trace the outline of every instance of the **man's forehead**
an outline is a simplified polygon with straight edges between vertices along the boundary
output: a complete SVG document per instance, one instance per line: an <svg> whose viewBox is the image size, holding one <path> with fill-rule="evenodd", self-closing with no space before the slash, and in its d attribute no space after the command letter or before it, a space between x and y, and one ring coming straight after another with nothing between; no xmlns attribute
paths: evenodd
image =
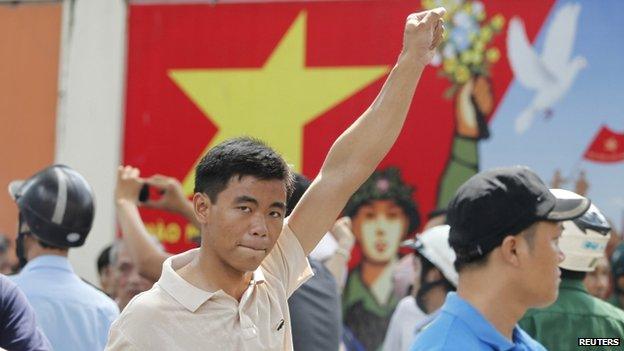
<svg viewBox="0 0 624 351"><path fill-rule="evenodd" d="M552 221L542 220L544 221L539 221L535 223L534 224L536 230L546 231L551 232L558 233L564 230L564 222L558 221Z"/></svg>
<svg viewBox="0 0 624 351"><path fill-rule="evenodd" d="M253 195L253 194L268 190L277 198L276 201L283 201L278 198L286 198L286 184L284 180L274 179L262 179L249 175L236 175L231 177L226 186L225 191L229 190L235 193L235 196L246 195Z"/></svg>
<svg viewBox="0 0 624 351"><path fill-rule="evenodd" d="M117 253L117 262L120 262L119 263L128 261L132 262L132 258L129 250L126 244L122 242L118 244L117 243L118 247L115 249L117 250L116 255Z"/></svg>

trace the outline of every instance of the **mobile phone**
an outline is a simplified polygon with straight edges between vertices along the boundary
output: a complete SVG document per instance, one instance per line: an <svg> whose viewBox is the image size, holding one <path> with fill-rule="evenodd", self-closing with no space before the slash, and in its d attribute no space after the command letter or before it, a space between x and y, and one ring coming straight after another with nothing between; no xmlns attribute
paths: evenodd
<svg viewBox="0 0 624 351"><path fill-rule="evenodd" d="M150 189L148 184L146 183L144 183L139 193L138 200L138 201L143 203L147 201L149 199Z"/></svg>

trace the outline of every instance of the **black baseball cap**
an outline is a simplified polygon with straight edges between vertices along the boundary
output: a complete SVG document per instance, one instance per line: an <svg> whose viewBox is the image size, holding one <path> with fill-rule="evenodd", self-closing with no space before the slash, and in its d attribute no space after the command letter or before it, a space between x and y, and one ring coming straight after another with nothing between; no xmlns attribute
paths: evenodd
<svg viewBox="0 0 624 351"><path fill-rule="evenodd" d="M587 211L590 206L590 200L573 192L561 189L549 189L537 175L527 167L515 166L489 170L474 175L459 188L448 206L447 221L450 226L449 242L455 251L459 262L469 262L484 256L498 246L506 236L518 234L535 222L543 220L554 221L562 221L577 218Z"/></svg>

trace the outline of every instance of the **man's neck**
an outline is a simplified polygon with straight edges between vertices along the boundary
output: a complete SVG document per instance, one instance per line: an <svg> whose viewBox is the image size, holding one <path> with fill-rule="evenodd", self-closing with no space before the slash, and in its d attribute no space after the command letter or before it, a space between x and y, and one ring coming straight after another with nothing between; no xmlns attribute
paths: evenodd
<svg viewBox="0 0 624 351"><path fill-rule="evenodd" d="M190 283L204 290L212 292L222 290L227 294L240 301L252 278L253 272L240 272L234 269L223 261L211 251L201 248L198 255L187 265L181 268L177 272L179 275Z"/></svg>
<svg viewBox="0 0 624 351"><path fill-rule="evenodd" d="M505 337L509 340L513 342L513 330L515 326L525 313L528 308L519 299L515 298L515 292L512 287L508 285L493 283L498 280L485 277L481 277L477 278L473 276L460 276L459 287L457 292L460 297L467 301L475 308Z"/></svg>
<svg viewBox="0 0 624 351"><path fill-rule="evenodd" d="M68 256L68 250L63 250L44 248L37 248L39 249L35 250L29 254L28 259L30 261L38 257L47 255L58 256L67 258Z"/></svg>

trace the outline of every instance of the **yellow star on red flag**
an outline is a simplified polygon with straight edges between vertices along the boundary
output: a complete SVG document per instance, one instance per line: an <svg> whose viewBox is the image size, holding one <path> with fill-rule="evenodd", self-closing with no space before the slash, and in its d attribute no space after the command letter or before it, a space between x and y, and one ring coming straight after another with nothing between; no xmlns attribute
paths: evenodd
<svg viewBox="0 0 624 351"><path fill-rule="evenodd" d="M359 66L309 67L305 65L306 49L306 12L301 12L280 41L270 56L261 68L227 68L173 69L169 71L169 76L188 97L218 128L217 134L198 158L196 162L213 146L229 138L242 135L247 135L259 138L267 143L283 155L286 160L298 170L302 167L302 143L304 126L311 121L388 73L390 66ZM194 178L194 166L188 173L183 182L185 192L189 194L193 192Z"/></svg>

